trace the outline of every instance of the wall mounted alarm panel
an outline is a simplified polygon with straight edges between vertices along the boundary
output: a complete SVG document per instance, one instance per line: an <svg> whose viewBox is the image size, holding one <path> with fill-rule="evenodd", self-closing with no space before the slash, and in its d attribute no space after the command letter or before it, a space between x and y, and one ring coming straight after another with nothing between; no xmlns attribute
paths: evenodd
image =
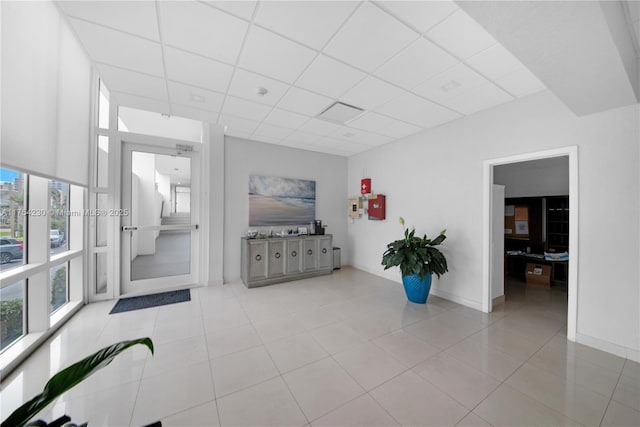
<svg viewBox="0 0 640 427"><path fill-rule="evenodd" d="M361 209L362 205L361 200L358 196L358 198L350 198L348 204L348 217L351 218L356 218L356 219L361 217Z"/></svg>
<svg viewBox="0 0 640 427"><path fill-rule="evenodd" d="M385 220L386 216L386 199L385 195L378 194L376 195L371 195L368 200L368 214L369 220Z"/></svg>

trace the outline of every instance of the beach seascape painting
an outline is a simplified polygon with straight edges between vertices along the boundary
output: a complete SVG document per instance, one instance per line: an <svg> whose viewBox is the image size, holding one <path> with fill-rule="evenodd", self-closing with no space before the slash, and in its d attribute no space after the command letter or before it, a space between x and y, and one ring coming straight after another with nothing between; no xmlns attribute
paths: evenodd
<svg viewBox="0 0 640 427"><path fill-rule="evenodd" d="M252 175L249 178L249 226L262 226L285 225L307 224L315 220L315 181L286 178Z"/></svg>

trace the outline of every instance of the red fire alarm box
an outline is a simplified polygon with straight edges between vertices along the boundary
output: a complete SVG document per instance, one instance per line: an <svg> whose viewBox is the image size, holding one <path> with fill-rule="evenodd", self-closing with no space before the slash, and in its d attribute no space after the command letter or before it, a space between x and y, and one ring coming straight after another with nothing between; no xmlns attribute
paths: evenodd
<svg viewBox="0 0 640 427"><path fill-rule="evenodd" d="M370 194L371 192L371 178L365 178L361 179L361 194Z"/></svg>
<svg viewBox="0 0 640 427"><path fill-rule="evenodd" d="M369 197L368 202L368 212L369 220L385 220L386 206L386 199L385 195L377 194Z"/></svg>

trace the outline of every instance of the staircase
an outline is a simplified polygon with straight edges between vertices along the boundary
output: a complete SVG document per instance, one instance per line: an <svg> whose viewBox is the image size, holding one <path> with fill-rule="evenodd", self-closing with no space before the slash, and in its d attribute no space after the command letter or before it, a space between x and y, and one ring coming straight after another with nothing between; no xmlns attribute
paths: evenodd
<svg viewBox="0 0 640 427"><path fill-rule="evenodd" d="M169 216L161 218L161 225L190 225L190 213L173 213ZM179 233L184 233L186 230L163 230L160 234Z"/></svg>

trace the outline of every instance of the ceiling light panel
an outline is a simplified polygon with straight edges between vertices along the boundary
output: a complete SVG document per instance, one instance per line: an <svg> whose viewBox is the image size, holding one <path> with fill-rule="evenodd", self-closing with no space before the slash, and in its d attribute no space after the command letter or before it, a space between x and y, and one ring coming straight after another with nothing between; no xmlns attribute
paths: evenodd
<svg viewBox="0 0 640 427"><path fill-rule="evenodd" d="M433 76L459 63L459 60L452 56L442 49L422 37L401 53L392 59L375 72L376 75L405 88L409 90Z"/></svg>
<svg viewBox="0 0 640 427"><path fill-rule="evenodd" d="M354 68L339 62L324 55L319 55L296 82L296 86L304 88L333 98L337 98L364 78L366 74L359 71Z"/></svg>
<svg viewBox="0 0 640 427"><path fill-rule="evenodd" d="M159 76L164 75L160 44L87 22L71 18L70 22L92 60L132 70Z"/></svg>
<svg viewBox="0 0 640 427"><path fill-rule="evenodd" d="M496 80L496 83L503 88L516 97L520 97L532 94L546 89L545 85L531 72L527 69L523 67Z"/></svg>
<svg viewBox="0 0 640 427"><path fill-rule="evenodd" d="M220 112L224 98L224 95L220 93L190 86L174 82L168 82L171 102L174 103L200 109L211 111Z"/></svg>
<svg viewBox="0 0 640 427"><path fill-rule="evenodd" d="M416 39L418 35L412 30L376 6L370 3L364 3L349 19L324 50L327 54L331 55L368 72L373 71L400 50Z"/></svg>
<svg viewBox="0 0 640 427"><path fill-rule="evenodd" d="M316 116L330 105L333 101L331 98L315 94L311 92L295 87L291 87L287 94L282 98L278 104L279 108L302 114L309 116Z"/></svg>
<svg viewBox="0 0 640 427"><path fill-rule="evenodd" d="M263 122L279 126L288 127L293 129L297 129L310 119L310 117L287 111L278 109L274 109L265 119Z"/></svg>
<svg viewBox="0 0 640 427"><path fill-rule="evenodd" d="M168 102L165 102L154 99L119 92L111 90L110 95L115 103L116 101L119 106L124 106L149 111L156 112L162 114L170 114L171 112Z"/></svg>
<svg viewBox="0 0 640 427"><path fill-rule="evenodd" d="M249 20L252 18L257 1L231 0L226 1L206 1L206 3L223 10L229 13L247 20Z"/></svg>
<svg viewBox="0 0 640 427"><path fill-rule="evenodd" d="M487 81L486 83L471 90L450 99L443 103L443 105L461 113L467 115L499 105L514 99L513 97L492 83Z"/></svg>
<svg viewBox="0 0 640 427"><path fill-rule="evenodd" d="M404 91L377 78L370 76L359 83L340 98L340 100L348 104L359 106L367 110L371 110L383 104L391 99L401 95Z"/></svg>
<svg viewBox="0 0 640 427"><path fill-rule="evenodd" d="M316 49L321 49L356 7L358 3L353 1L267 1L262 3L254 21L280 34L284 35Z"/></svg>
<svg viewBox="0 0 640 427"><path fill-rule="evenodd" d="M461 117L461 115L430 102L412 94L409 93L389 102L376 110L378 112L421 127L430 128L455 119Z"/></svg>
<svg viewBox="0 0 640 427"><path fill-rule="evenodd" d="M198 2L180 2L162 1L157 3L160 11L161 32L163 36L163 40L166 44L196 53L228 63L235 63L247 30L248 24L244 21L219 10Z"/></svg>
<svg viewBox="0 0 640 427"><path fill-rule="evenodd" d="M229 90L229 94L255 102L268 105L275 105L282 97L290 86L275 80L253 73L239 69L237 69L235 73ZM267 90L266 94L262 95L257 95L257 88L263 88Z"/></svg>
<svg viewBox="0 0 640 427"><path fill-rule="evenodd" d="M396 16L408 24L422 33L432 28L452 13L459 8L452 1L446 0L440 0L438 1L386 1L376 2Z"/></svg>
<svg viewBox="0 0 640 427"><path fill-rule="evenodd" d="M465 62L488 78L494 80L519 69L524 67L522 63L505 48L501 44L497 44L475 55Z"/></svg>
<svg viewBox="0 0 640 427"><path fill-rule="evenodd" d="M228 96L223 107L223 114L227 114L243 118L260 122L265 118L270 111L271 107L242 99L236 97Z"/></svg>
<svg viewBox="0 0 640 427"><path fill-rule="evenodd" d="M414 92L427 98L435 102L442 103L462 93L468 92L477 87L487 83L487 80L469 67L463 64L460 64L432 78L414 89Z"/></svg>
<svg viewBox="0 0 640 427"><path fill-rule="evenodd" d="M495 44L496 40L481 26L462 10L458 9L451 15L427 33L427 37L459 58L464 60L482 51Z"/></svg>
<svg viewBox="0 0 640 427"><path fill-rule="evenodd" d="M220 92L225 92L229 84L233 71L233 67L223 63L177 49L169 47L165 47L164 51L167 76L167 79Z"/></svg>
<svg viewBox="0 0 640 427"><path fill-rule="evenodd" d="M318 116L320 118L338 123L343 124L349 121L362 114L364 110L360 108L339 102L335 102Z"/></svg>
<svg viewBox="0 0 640 427"><path fill-rule="evenodd" d="M76 17L153 40L159 41L159 36L155 2L145 1L128 1L115 3L111 1L60 1L55 3L66 13L70 16Z"/></svg>
<svg viewBox="0 0 640 427"><path fill-rule="evenodd" d="M254 26L251 30L239 61L239 65L249 70L289 83L293 83L310 63L316 55L314 51L270 32Z"/></svg>
<svg viewBox="0 0 640 427"><path fill-rule="evenodd" d="M164 79L143 74L137 72L109 66L104 64L97 64L98 73L104 81L109 89L113 91L117 91L130 94L164 101L168 100L167 96L166 85Z"/></svg>

